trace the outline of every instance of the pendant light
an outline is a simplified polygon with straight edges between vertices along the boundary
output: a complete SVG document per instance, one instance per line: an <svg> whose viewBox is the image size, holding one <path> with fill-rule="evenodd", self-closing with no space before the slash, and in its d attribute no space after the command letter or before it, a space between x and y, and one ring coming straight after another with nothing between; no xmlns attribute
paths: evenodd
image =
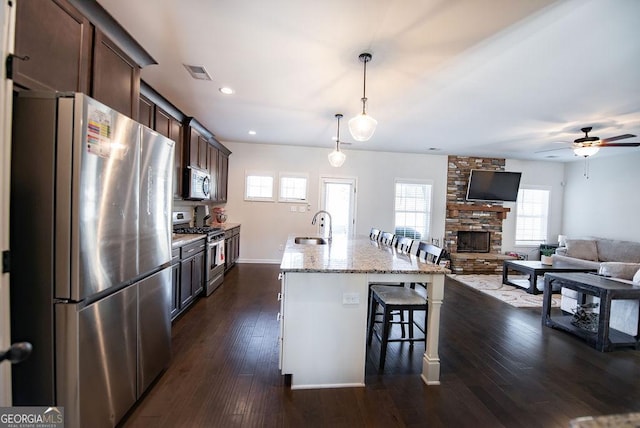
<svg viewBox="0 0 640 428"><path fill-rule="evenodd" d="M328 155L328 159L331 166L338 167L342 166L346 158L346 155L340 151L340 142L339 138L340 128L340 119L344 116L341 114L336 114L335 116L337 119L337 128L336 145L336 149Z"/></svg>
<svg viewBox="0 0 640 428"><path fill-rule="evenodd" d="M366 64L372 59L372 55L369 53L363 53L359 55L360 61L364 63L363 95L362 99L362 113L350 119L348 124L351 135L357 141L367 141L372 137L377 125L377 121L366 113L366 104L367 100L366 95Z"/></svg>

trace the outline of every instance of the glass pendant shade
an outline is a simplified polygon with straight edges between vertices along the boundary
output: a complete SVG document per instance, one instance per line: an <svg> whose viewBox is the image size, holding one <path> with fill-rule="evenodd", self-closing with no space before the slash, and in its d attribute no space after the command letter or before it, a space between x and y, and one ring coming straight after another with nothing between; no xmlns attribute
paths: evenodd
<svg viewBox="0 0 640 428"><path fill-rule="evenodd" d="M344 153L340 151L340 119L344 116L339 113L334 115L337 120L336 147L334 151L329 154L328 157L329 162L332 167L341 167L345 161L346 157Z"/></svg>
<svg viewBox="0 0 640 428"><path fill-rule="evenodd" d="M374 133L377 125L377 120L363 112L349 120L349 129L352 136L356 141L366 141L370 139Z"/></svg>
<svg viewBox="0 0 640 428"><path fill-rule="evenodd" d="M370 139L374 133L377 125L377 120L366 114L366 104L367 100L366 93L366 64L372 59L372 55L369 53L363 53L359 55L359 60L364 63L363 84L363 97L361 98L362 104L362 113L350 119L348 124L350 132L354 140L359 141L366 141Z"/></svg>
<svg viewBox="0 0 640 428"><path fill-rule="evenodd" d="M586 146L582 147L578 147L573 149L574 153L579 156L588 157L594 155L598 152L600 148L596 146Z"/></svg>
<svg viewBox="0 0 640 428"><path fill-rule="evenodd" d="M328 155L328 159L331 166L334 167L340 167L344 164L346 157L346 155L337 148L336 149Z"/></svg>

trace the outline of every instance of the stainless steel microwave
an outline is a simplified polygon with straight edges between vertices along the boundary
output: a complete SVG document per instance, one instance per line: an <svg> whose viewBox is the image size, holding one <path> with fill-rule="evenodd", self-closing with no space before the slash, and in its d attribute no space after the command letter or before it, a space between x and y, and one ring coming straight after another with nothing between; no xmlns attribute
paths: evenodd
<svg viewBox="0 0 640 428"><path fill-rule="evenodd" d="M210 191L210 175L207 171L189 166L186 169L187 198L192 199L209 199Z"/></svg>

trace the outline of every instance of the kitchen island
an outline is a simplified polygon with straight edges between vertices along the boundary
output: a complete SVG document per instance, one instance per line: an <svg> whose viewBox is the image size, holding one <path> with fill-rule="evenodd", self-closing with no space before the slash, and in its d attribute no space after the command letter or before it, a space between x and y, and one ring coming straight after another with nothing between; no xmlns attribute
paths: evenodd
<svg viewBox="0 0 640 428"><path fill-rule="evenodd" d="M332 242L324 245L296 244L293 236L288 239L281 264L282 288L280 295L280 369L283 374L291 374L291 389L325 388L363 386L365 375L367 314L369 284L387 282L419 282L427 284L428 306L426 349L423 359L422 378L427 385L439 385L440 365L438 349L440 310L444 294L444 276L449 270L411 255L402 254L367 237L359 237L346 239L334 238Z"/></svg>

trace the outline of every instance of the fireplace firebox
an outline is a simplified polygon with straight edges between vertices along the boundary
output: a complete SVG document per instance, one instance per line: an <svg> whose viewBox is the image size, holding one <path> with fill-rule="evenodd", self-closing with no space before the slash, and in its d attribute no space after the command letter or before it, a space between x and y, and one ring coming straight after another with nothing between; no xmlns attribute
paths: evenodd
<svg viewBox="0 0 640 428"><path fill-rule="evenodd" d="M457 252L462 253L464 252L469 253L488 253L490 250L490 232L486 231L457 231Z"/></svg>

